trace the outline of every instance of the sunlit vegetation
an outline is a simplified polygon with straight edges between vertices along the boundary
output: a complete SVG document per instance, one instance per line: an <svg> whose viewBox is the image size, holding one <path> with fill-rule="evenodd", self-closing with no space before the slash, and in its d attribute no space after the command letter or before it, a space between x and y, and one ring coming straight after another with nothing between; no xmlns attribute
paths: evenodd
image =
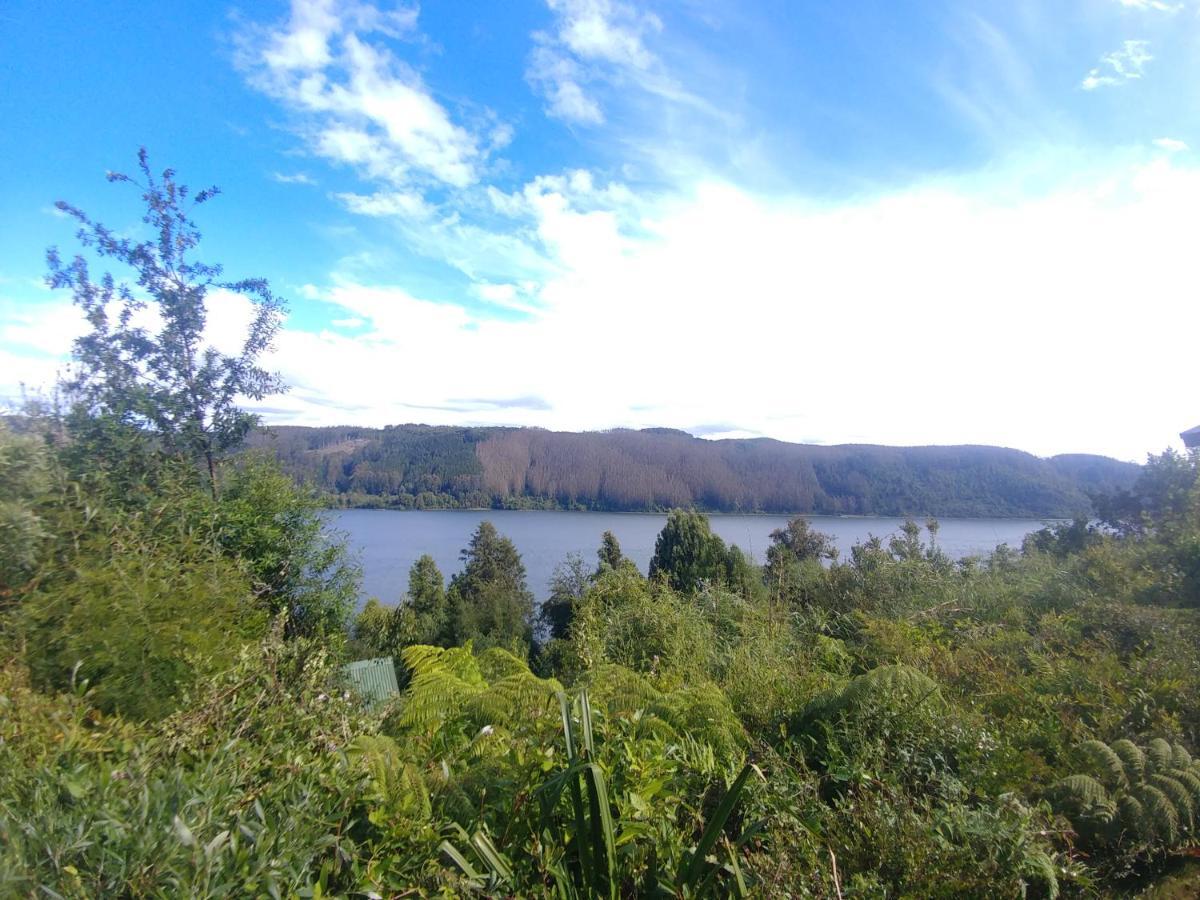
<svg viewBox="0 0 1200 900"><path fill-rule="evenodd" d="M952 447L810 446L770 440L703 440L673 429L620 430L598 433L563 433L530 429L442 427L402 425L382 429L279 427L252 436L251 445L276 455L287 473L316 487L332 505L396 508L546 508L651 511L684 507L710 511L834 514L1067 517L1090 512L1092 495L1129 488L1137 474L1137 466L1098 456L1063 455L1044 460L1016 450L993 447Z"/></svg>
<svg viewBox="0 0 1200 900"><path fill-rule="evenodd" d="M313 498L269 461L235 453L247 420L191 386L203 290L175 290L181 277L212 272L171 257L163 332L80 342L84 373L54 409L30 409L0 435L0 895L33 897L426 896L1088 897L1189 883L1177 865L1200 848L1200 592L1200 459L1168 453L1149 462L1133 487L1100 500L1097 518L1060 525L983 557L954 562L937 548L937 521L908 521L899 532L840 550L801 518L775 532L762 566L719 539L698 511L673 510L644 574L606 534L593 559L568 558L553 577L550 600L537 610L516 548L488 522L477 529L449 581L428 556L414 564L407 597L393 608L372 600L353 614L358 582L345 549L326 530ZM367 704L348 687L345 662L390 657L402 690L384 703ZM189 233L182 192L168 176L143 188L162 234ZM177 244L167 239L117 252L152 271ZM252 372L256 347L237 358L208 358L210 388L229 366ZM98 331L132 327L95 314Z"/></svg>

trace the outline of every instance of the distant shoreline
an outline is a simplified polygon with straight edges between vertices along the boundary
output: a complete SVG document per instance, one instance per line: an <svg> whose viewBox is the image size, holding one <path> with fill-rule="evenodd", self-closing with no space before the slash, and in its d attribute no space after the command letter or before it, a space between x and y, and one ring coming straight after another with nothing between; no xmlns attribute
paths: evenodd
<svg viewBox="0 0 1200 900"><path fill-rule="evenodd" d="M710 518L728 517L793 519L802 518L810 520L823 519L853 521L878 519L913 520L921 524L930 519L941 521L981 521L994 520L1017 521L1037 521L1054 524L1072 521L1067 517L1024 515L982 515L976 516L919 514L905 515L879 514L854 514L708 511L701 509L697 511ZM365 505L361 506L324 506L324 510L331 512L346 512L355 511L401 513L492 513L582 514L667 517L669 510L657 511L574 509L513 509L490 507L461 507L422 509L408 509L380 506Z"/></svg>

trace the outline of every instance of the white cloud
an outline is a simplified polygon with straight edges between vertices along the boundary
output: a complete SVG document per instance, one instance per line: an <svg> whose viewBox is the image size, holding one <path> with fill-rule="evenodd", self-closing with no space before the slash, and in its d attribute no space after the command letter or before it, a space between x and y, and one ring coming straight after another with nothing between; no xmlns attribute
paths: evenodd
<svg viewBox="0 0 1200 900"><path fill-rule="evenodd" d="M523 285L482 282L472 286L473 292L483 302L505 309L529 315L535 315L540 312L540 308L535 304L529 301L528 296L537 286L529 282Z"/></svg>
<svg viewBox="0 0 1200 900"><path fill-rule="evenodd" d="M70 302L57 300L32 303L21 303L15 300L5 299L6 315L0 321L0 343L12 347L18 347L25 353L61 358L69 352L75 339L87 331L86 322L81 312Z"/></svg>
<svg viewBox="0 0 1200 900"><path fill-rule="evenodd" d="M422 219L431 215L433 211L420 194L414 191L391 191L376 193L372 195L363 195L352 193L338 193L333 195L351 211L363 215L375 217L397 216Z"/></svg>
<svg viewBox="0 0 1200 900"><path fill-rule="evenodd" d="M89 327L83 314L64 293L56 293L54 299L29 302L5 301L0 319L0 390L0 404L12 404L20 397L20 384L50 390L64 366L76 339L88 333ZM205 342L222 353L235 356L241 352L256 308L248 298L224 289L211 289L208 294ZM155 332L162 323L153 305L135 313L134 325Z"/></svg>
<svg viewBox="0 0 1200 900"><path fill-rule="evenodd" d="M1164 137L1154 140L1153 144L1157 147L1169 153L1177 153L1187 151L1189 148L1188 144L1183 141L1176 139Z"/></svg>
<svg viewBox="0 0 1200 900"><path fill-rule="evenodd" d="M633 82L643 88L652 89L664 83L658 58L646 47L644 38L663 29L658 17L616 0L546 0L556 20L552 32L538 32L533 35L534 45L526 77L546 97L548 115L574 123L595 125L604 121L604 114L598 100L589 92L588 85L595 82L614 79Z"/></svg>
<svg viewBox="0 0 1200 900"><path fill-rule="evenodd" d="M454 121L450 112L436 99L419 74L380 42L372 42L380 37L399 38L411 33L416 24L416 9L385 12L366 4L336 0L293 0L288 21L271 28L250 28L242 35L239 59L254 85L298 115L313 152L337 162L353 165L373 179L383 179L398 187L424 182L461 188L476 181L486 154L477 135Z"/></svg>
<svg viewBox="0 0 1200 900"><path fill-rule="evenodd" d="M311 186L315 186L318 182L306 173L301 172L289 174L274 172L271 175L272 180L282 184L297 184Z"/></svg>
<svg viewBox="0 0 1200 900"><path fill-rule="evenodd" d="M618 66L647 70L657 59L646 48L642 39L647 33L661 31L661 21L653 14L638 11L635 7L613 0L547 0L549 8L558 15L557 37L565 47L581 58L608 62Z"/></svg>
<svg viewBox="0 0 1200 900"><path fill-rule="evenodd" d="M1149 53L1149 42L1144 40L1125 40L1121 49L1106 55L1101 59L1101 65L1091 70L1081 83L1083 89L1089 91L1105 86L1116 86L1142 77L1145 66L1155 58Z"/></svg>
<svg viewBox="0 0 1200 900"><path fill-rule="evenodd" d="M1117 0L1122 7L1143 11L1153 11L1174 13L1180 11L1184 6L1183 2L1170 3L1159 0Z"/></svg>
<svg viewBox="0 0 1200 900"><path fill-rule="evenodd" d="M581 83L585 76L582 67L573 60L551 47L539 45L532 52L527 77L545 96L547 103L547 113L553 117L580 124L600 124L605 120L598 102L587 95Z"/></svg>

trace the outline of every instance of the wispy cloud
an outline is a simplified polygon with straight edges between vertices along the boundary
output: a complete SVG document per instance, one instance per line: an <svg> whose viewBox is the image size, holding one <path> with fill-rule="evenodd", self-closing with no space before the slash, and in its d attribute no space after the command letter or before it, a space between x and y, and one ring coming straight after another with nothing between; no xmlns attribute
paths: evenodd
<svg viewBox="0 0 1200 900"><path fill-rule="evenodd" d="M663 79L660 60L646 47L646 38L663 30L659 17L617 0L546 0L556 20L551 31L540 31L533 34L534 46L527 71L528 80L545 96L547 113L553 117L580 124L598 124L604 121L602 106L593 89L598 84L615 80L653 90Z"/></svg>
<svg viewBox="0 0 1200 900"><path fill-rule="evenodd" d="M420 193L413 191L388 191L367 195L345 192L332 195L352 212L362 215L377 217L385 217L398 216L413 219L424 219L430 216L433 210Z"/></svg>
<svg viewBox="0 0 1200 900"><path fill-rule="evenodd" d="M400 40L413 34L418 16L415 7L386 11L352 0L293 0L289 18L272 26L250 26L239 37L239 62L254 86L280 102L298 118L297 127L307 138L311 151L337 163L350 164L366 176L400 187L428 184L462 188L476 181L496 132L482 137L458 121L435 97L418 72L377 39Z"/></svg>
<svg viewBox="0 0 1200 900"><path fill-rule="evenodd" d="M1186 151L1190 148L1186 142L1176 139L1165 137L1154 140L1153 144L1157 147L1169 153L1177 153Z"/></svg>
<svg viewBox="0 0 1200 900"><path fill-rule="evenodd" d="M1145 66L1154 59L1149 50L1149 42L1144 40L1125 40L1121 50L1102 56L1100 65L1090 70L1081 83L1081 87L1087 92L1101 87L1121 85L1129 81L1142 78Z"/></svg>
<svg viewBox="0 0 1200 900"><path fill-rule="evenodd" d="M1173 13L1182 10L1185 5L1181 2L1169 3L1164 0L1116 0L1120 5L1126 8L1144 11L1152 11Z"/></svg>
<svg viewBox="0 0 1200 900"><path fill-rule="evenodd" d="M310 186L317 186L316 180L307 174L302 172L289 174L274 172L271 175L272 180L282 184L296 184Z"/></svg>
<svg viewBox="0 0 1200 900"><path fill-rule="evenodd" d="M954 50L931 80L933 89L973 129L994 142L1046 131L1056 119L1057 110L1050 108L1043 97L1027 45L1028 35L1013 30L973 12L960 11L951 16L946 28L948 38Z"/></svg>

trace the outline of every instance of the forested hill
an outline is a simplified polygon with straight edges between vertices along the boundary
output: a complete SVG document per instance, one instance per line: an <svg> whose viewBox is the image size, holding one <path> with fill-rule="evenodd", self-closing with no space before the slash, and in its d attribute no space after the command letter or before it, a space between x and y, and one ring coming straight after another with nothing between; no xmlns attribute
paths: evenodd
<svg viewBox="0 0 1200 900"><path fill-rule="evenodd" d="M1140 467L1100 456L1072 455L1045 459L1015 450L984 446L912 447L799 445L767 439L709 441L668 429L567 433L533 429L444 427L401 425L379 429L344 427L278 427L254 434L251 445L273 451L291 474L318 487L337 505L413 508L480 507L546 507L641 511L693 506L707 511L840 514L1061 517L1090 511L1089 495L1130 486Z"/></svg>

